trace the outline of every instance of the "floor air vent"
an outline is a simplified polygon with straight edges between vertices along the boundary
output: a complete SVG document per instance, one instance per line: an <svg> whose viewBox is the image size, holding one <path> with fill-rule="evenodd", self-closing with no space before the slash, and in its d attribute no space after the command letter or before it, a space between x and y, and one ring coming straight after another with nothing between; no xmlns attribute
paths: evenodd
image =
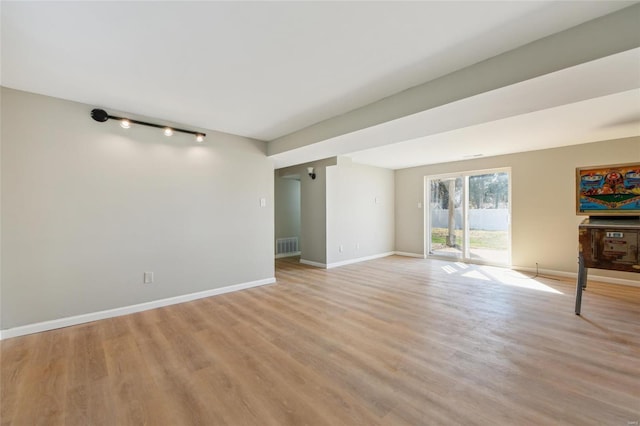
<svg viewBox="0 0 640 426"><path fill-rule="evenodd" d="M287 238L280 238L276 240L276 257L282 257L299 255L298 237L289 237Z"/></svg>

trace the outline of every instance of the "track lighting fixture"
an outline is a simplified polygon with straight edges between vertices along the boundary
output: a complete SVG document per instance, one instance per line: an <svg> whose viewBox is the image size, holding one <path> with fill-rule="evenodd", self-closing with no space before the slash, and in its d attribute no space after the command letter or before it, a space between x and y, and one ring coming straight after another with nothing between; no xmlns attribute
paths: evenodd
<svg viewBox="0 0 640 426"><path fill-rule="evenodd" d="M194 135L197 142L203 142L206 135L205 133L160 125L137 120L121 117L109 115L104 109L93 109L91 112L91 117L96 121L101 122L105 122L111 119L120 121L120 126L126 129L130 128L132 124L137 124L152 127L163 129L166 136L172 136L174 132L179 132Z"/></svg>

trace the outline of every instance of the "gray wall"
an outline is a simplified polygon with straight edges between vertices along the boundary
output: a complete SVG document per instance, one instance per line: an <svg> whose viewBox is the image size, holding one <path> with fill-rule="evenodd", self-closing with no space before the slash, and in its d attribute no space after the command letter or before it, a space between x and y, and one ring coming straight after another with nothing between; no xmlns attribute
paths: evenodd
<svg viewBox="0 0 640 426"><path fill-rule="evenodd" d="M206 143L199 145L188 135L177 134L169 139L156 129L135 126L128 130L121 129L116 122L98 123L89 118L93 106L2 88L2 242L2 329L118 307L273 277L274 265L273 169L262 142L207 130ZM141 282L144 271L154 271L155 283L146 285ZM266 198L267 206L260 208L260 198Z"/></svg>
<svg viewBox="0 0 640 426"><path fill-rule="evenodd" d="M326 169L327 175L327 263L330 264L394 251L394 174L392 170L344 162ZM343 251L338 250L342 245Z"/></svg>
<svg viewBox="0 0 640 426"><path fill-rule="evenodd" d="M578 225L585 217L575 215L575 168L581 166L613 164L640 161L640 137L635 137L538 151L397 170L395 174L396 202L396 251L422 254L424 249L424 210L417 205L424 202L424 177L429 175L507 167L512 167L512 260L515 267L535 267L536 261L541 268L567 272L577 272ZM638 280L638 274L598 271L598 275L606 275L634 280Z"/></svg>
<svg viewBox="0 0 640 426"><path fill-rule="evenodd" d="M338 160L335 156L325 159L277 170L275 175L281 178L288 177L296 177L300 179L300 242L301 260L307 261L319 264L326 264L326 229L326 168L337 164ZM316 179L311 179L308 174L307 167L315 167Z"/></svg>
<svg viewBox="0 0 640 426"><path fill-rule="evenodd" d="M300 205L300 180L295 178L284 178L280 177L275 172L274 198L275 200L274 206L275 210L275 238L300 237L300 222L301 218Z"/></svg>
<svg viewBox="0 0 640 426"><path fill-rule="evenodd" d="M305 171L301 172L301 222L300 239L301 259L326 265L326 167L315 163L310 165L315 166L316 179L309 178ZM304 168L309 165L303 165Z"/></svg>
<svg viewBox="0 0 640 426"><path fill-rule="evenodd" d="M2 209L2 166L2 139L2 123L3 121L1 112L3 103L2 102L4 91L0 89L0 330L4 329L3 328L2 321L2 302L3 298L2 296L3 292L2 277L2 266L3 262L2 253L2 243L1 245L2 237L2 216L3 218Z"/></svg>
<svg viewBox="0 0 640 426"><path fill-rule="evenodd" d="M355 164L347 157L333 157L322 160L281 169L276 172L277 177L299 177L301 213L300 236L301 260L325 265L394 251L394 172L390 170ZM312 180L307 173L307 167L315 167L316 179ZM343 245L343 252L339 251L339 245Z"/></svg>

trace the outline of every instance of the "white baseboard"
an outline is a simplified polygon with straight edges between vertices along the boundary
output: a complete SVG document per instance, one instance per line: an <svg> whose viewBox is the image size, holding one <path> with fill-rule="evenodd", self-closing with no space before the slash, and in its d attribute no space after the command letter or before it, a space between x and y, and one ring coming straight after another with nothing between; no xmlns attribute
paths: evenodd
<svg viewBox="0 0 640 426"><path fill-rule="evenodd" d="M322 268L327 268L327 265L323 263L316 262L303 259L300 259L299 263L305 264L311 266Z"/></svg>
<svg viewBox="0 0 640 426"><path fill-rule="evenodd" d="M625 279L619 278L595 275L590 272L588 274L588 281L595 281L614 284L628 285L629 286L640 287L640 280ZM577 279L577 272L570 272L547 269L538 269L538 273L541 275L552 275L557 276ZM526 267L512 266L512 270L523 271L531 273L536 273L536 268Z"/></svg>
<svg viewBox="0 0 640 426"><path fill-rule="evenodd" d="M287 253L283 253L275 255L276 260L277 259L281 258L292 257L301 255L301 252L299 251L295 252Z"/></svg>
<svg viewBox="0 0 640 426"><path fill-rule="evenodd" d="M189 294L172 297L128 306L84 314L21 326L4 330L0 330L0 340L15 337L66 327L99 320L115 317L162 307L186 302L217 295L247 289L254 287L271 284L276 282L276 278L268 278L259 280L222 287Z"/></svg>
<svg viewBox="0 0 640 426"><path fill-rule="evenodd" d="M423 259L425 258L424 254L414 253L407 252L395 251L394 254L397 255L401 256L419 258Z"/></svg>
<svg viewBox="0 0 640 426"><path fill-rule="evenodd" d="M588 274L588 280L591 280L601 282L616 284L626 285L636 287L640 287L640 283L636 280L629 279L625 279L612 277L600 276L592 274ZM572 275L577 279L577 273Z"/></svg>
<svg viewBox="0 0 640 426"><path fill-rule="evenodd" d="M393 255L396 252L385 252L387 253L382 253L348 260L337 262L327 264L325 268L329 269L333 268L361 262L376 259Z"/></svg>
<svg viewBox="0 0 640 426"><path fill-rule="evenodd" d="M357 263L365 261L389 256L395 254L395 252L389 252L363 257L337 262L327 264L306 260L304 259L300 259L300 263L316 267L327 269L343 266L350 264Z"/></svg>

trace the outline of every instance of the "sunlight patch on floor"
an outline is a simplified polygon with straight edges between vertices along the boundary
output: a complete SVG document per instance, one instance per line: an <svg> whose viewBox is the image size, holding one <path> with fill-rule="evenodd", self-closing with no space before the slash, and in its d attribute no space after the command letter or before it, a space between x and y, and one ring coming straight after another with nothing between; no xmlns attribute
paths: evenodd
<svg viewBox="0 0 640 426"><path fill-rule="evenodd" d="M479 280L491 281L491 278L490 278L485 275L480 271L476 270L471 270L471 271L463 273L461 276L468 278L481 279Z"/></svg>
<svg viewBox="0 0 640 426"><path fill-rule="evenodd" d="M563 293L548 285L541 282L535 278L530 277L517 271L492 267L482 267L481 269L495 280L503 284L517 287L530 289L548 292L556 294L563 294Z"/></svg>
<svg viewBox="0 0 640 426"><path fill-rule="evenodd" d="M455 262L455 263L443 265L441 269L448 274L458 274L463 277L471 279L494 282L498 284L502 284L522 288L558 294L565 294L552 287L543 283L539 280L514 270L492 266L483 266L466 264L461 262Z"/></svg>
<svg viewBox="0 0 640 426"><path fill-rule="evenodd" d="M441 268L448 274L456 273L457 271L453 266L449 265L446 265Z"/></svg>

